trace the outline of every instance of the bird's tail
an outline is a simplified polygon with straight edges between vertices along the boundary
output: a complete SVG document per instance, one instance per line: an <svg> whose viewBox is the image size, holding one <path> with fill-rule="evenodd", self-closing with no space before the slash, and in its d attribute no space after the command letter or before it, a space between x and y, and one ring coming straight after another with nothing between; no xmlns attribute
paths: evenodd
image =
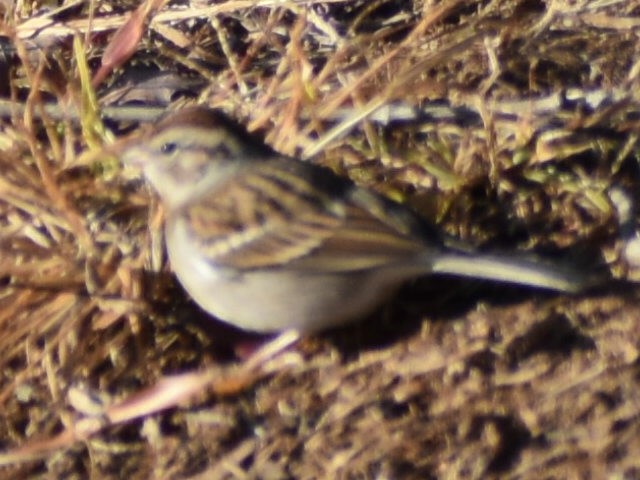
<svg viewBox="0 0 640 480"><path fill-rule="evenodd" d="M469 254L454 252L442 254L431 260L431 271L435 273L443 273L516 284L531 286L559 291L576 293L596 284L597 280L592 276L571 268L560 265L551 265L541 260L516 258L500 255Z"/></svg>

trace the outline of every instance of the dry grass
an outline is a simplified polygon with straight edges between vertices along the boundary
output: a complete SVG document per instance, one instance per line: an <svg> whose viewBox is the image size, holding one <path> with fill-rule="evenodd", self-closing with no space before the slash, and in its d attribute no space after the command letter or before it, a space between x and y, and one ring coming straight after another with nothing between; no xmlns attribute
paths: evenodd
<svg viewBox="0 0 640 480"><path fill-rule="evenodd" d="M615 278L638 278L622 255L635 228L635 210L627 216L609 197L613 187L625 190L633 207L639 197L638 136L640 121L640 9L635 2L490 0L480 2L388 1L225 1L210 5L149 2L151 14L132 44L133 57L105 78L93 97L90 74L108 63L105 46L132 7L118 1L96 3L95 8L70 0L54 13L38 4L0 2L0 95L14 100L0 107L0 260L0 478L595 478L640 476L639 319L637 287L620 281L578 297L555 296L527 290L454 281L418 281L366 322L311 339L265 364L262 372L241 388L206 390L170 410L116 423L108 409L172 374L207 370L216 380L232 378L239 364L228 347L243 336L215 325L192 305L169 274L162 249L161 216L156 202L138 179L125 177L105 146L157 111L149 107L123 108L126 102L175 108L194 101L225 109L281 152L311 158L414 207L451 233L487 247L562 252L584 263L606 263ZM103 126L96 109L110 114Z"/></svg>

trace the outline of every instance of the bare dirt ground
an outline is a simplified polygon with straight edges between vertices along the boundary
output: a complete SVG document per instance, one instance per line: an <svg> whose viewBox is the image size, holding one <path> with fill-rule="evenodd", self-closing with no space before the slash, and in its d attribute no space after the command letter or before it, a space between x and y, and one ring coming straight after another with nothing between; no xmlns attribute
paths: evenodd
<svg viewBox="0 0 640 480"><path fill-rule="evenodd" d="M314 1L122 2L0 2L0 429L0 478L276 478L640 478L640 311L637 286L636 205L639 197L640 69L640 6L634 1L487 0L483 1ZM375 314L357 324L308 338L246 373L240 353L251 339L212 320L192 304L173 278L164 255L158 201L140 179L123 171L107 147L162 110L197 103L223 109L280 152L310 159L416 209L447 232L486 249L531 251L586 268L600 268L612 278L594 290L572 296L452 278L424 278L412 283ZM173 402L153 403L176 388L206 371L203 387Z"/></svg>

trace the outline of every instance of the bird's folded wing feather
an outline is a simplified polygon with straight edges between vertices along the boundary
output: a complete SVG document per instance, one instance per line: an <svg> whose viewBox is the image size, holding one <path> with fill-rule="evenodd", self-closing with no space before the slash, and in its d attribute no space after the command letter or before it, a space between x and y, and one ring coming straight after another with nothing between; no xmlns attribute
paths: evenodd
<svg viewBox="0 0 640 480"><path fill-rule="evenodd" d="M409 261L425 249L424 240L410 231L405 223L388 212L384 201L376 196L346 183L325 188L322 177L305 176L289 169L267 165L244 172L221 187L207 194L188 207L184 212L201 253L217 265L247 269L265 269L287 264L288 268L319 272L352 271ZM295 166L285 165L295 170Z"/></svg>

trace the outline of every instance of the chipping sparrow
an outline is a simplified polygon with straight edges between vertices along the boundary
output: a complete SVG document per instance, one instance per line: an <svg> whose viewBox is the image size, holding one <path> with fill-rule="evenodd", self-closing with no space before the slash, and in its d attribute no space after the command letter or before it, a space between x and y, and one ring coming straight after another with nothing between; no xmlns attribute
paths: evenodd
<svg viewBox="0 0 640 480"><path fill-rule="evenodd" d="M291 329L308 332L342 324L362 316L393 294L404 281L426 274L445 273L573 292L584 286L584 279L577 273L510 256L484 255L449 247L433 227L408 209L354 184L325 168L277 154L252 138L242 129L218 112L202 108L190 108L170 115L128 145L121 154L124 164L141 166L147 179L158 192L168 214L165 229L168 253L172 268L187 291L201 307L216 317L244 329L263 332Z"/></svg>

